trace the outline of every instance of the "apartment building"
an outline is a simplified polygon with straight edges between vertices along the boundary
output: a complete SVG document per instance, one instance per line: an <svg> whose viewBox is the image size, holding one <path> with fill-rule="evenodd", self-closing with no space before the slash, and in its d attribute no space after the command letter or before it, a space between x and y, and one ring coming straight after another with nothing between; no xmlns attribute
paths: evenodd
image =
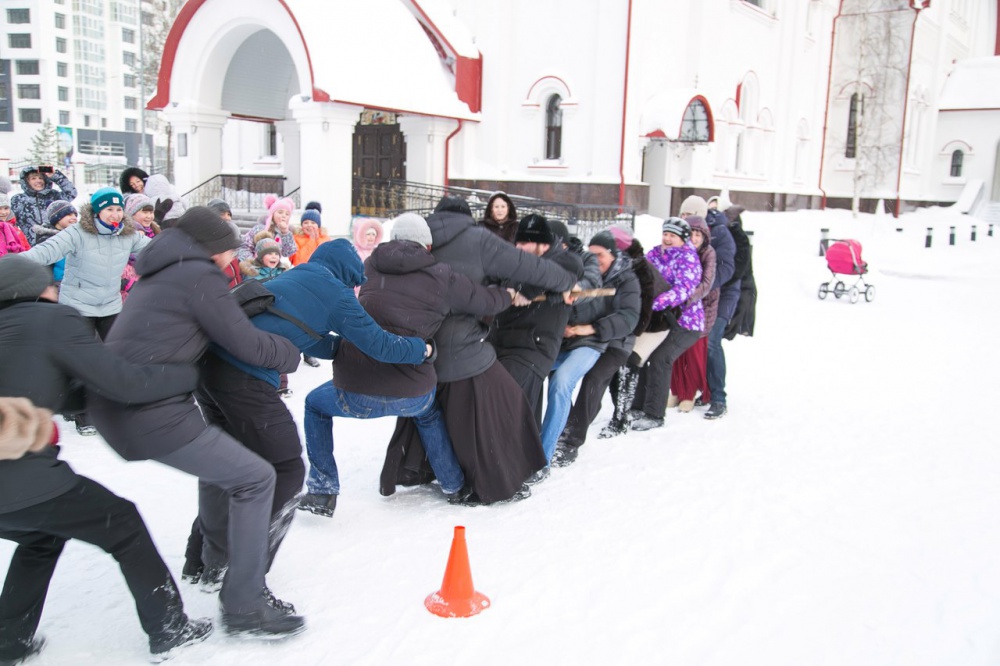
<svg viewBox="0 0 1000 666"><path fill-rule="evenodd" d="M29 159L33 139L46 122L56 128L59 167L72 170L74 179L87 190L115 181L124 164L140 164L140 133L143 123L140 81L135 69L140 57L140 0L0 0L0 158L6 158L14 172Z"/></svg>

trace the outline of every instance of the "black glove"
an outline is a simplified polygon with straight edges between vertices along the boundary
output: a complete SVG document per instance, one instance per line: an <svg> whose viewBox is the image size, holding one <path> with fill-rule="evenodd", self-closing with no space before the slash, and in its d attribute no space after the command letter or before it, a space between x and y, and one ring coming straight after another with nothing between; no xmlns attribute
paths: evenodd
<svg viewBox="0 0 1000 666"><path fill-rule="evenodd" d="M165 216L171 209L173 205L172 199L158 200L157 201L154 207L154 219L156 223L162 225Z"/></svg>

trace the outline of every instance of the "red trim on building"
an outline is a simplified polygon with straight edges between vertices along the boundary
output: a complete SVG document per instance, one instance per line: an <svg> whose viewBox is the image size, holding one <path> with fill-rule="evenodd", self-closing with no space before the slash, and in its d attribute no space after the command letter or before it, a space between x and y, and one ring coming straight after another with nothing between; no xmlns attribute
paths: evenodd
<svg viewBox="0 0 1000 666"><path fill-rule="evenodd" d="M468 105L471 112L476 113L481 112L483 63L482 54L477 51L479 57L473 58L460 55L447 38L415 0L404 0L415 18L424 30L441 59L455 76L455 92L459 99Z"/></svg>
<svg viewBox="0 0 1000 666"><path fill-rule="evenodd" d="M189 0L182 8L170 30L164 47L158 79L156 95L147 103L146 108L152 110L163 109L170 101L170 82L180 40L196 14L208 0ZM309 49L296 18L284 0L278 0L291 19L298 33L304 49L309 69L309 78L311 89L311 96L314 101L323 102L330 102L330 95L323 90L316 87Z"/></svg>

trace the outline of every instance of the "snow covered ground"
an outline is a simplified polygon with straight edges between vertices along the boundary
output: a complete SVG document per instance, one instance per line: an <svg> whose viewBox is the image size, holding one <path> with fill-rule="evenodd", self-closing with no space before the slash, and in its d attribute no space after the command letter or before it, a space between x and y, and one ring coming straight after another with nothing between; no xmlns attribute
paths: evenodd
<svg viewBox="0 0 1000 666"><path fill-rule="evenodd" d="M446 505L436 488L402 489L390 499L378 494L378 474L393 420L336 422L335 431L343 491L333 520L300 513L269 578L271 587L308 617L309 631L285 642L261 645L216 635L176 657L175 664L372 664L576 664L984 666L1000 663L1000 450L992 434L1000 364L995 335L999 299L995 267L1000 259L1000 228L991 239L980 222L977 243L969 242L969 219L936 210L904 215L900 234L892 217L863 216L854 221L848 212L745 213L746 228L754 231L754 261L759 291L756 336L727 343L729 415L716 422L672 411L664 428L605 441L593 438L611 411L607 404L574 466L556 470L524 503L471 509ZM148 650L114 560L88 545L69 544L55 576L41 627L49 642L36 664L142 664ZM179 578L187 532L195 512L195 481L154 463L124 463L98 438L81 438L64 429L64 456L76 468L138 504L167 562ZM830 276L817 253L820 227L863 241L878 292L873 303L816 298L817 287ZM472 619L443 619L426 612L422 600L440 587L455 524L465 526L475 587L490 597L493 606ZM328 378L329 365L293 374L290 406L298 418L306 391ZM217 617L216 597L182 585L189 614ZM659 235L656 227L639 230L648 250ZM926 226L936 226L933 249L922 247ZM947 246L947 225L957 224L957 246ZM10 556L11 544L0 541L0 560Z"/></svg>

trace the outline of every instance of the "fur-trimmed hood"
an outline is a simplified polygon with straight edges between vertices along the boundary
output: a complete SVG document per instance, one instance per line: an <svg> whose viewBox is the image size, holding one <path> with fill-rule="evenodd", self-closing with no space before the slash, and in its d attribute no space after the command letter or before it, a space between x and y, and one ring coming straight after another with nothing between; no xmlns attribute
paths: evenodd
<svg viewBox="0 0 1000 666"><path fill-rule="evenodd" d="M79 213L79 220L77 224L80 226L82 231L95 235L100 235L97 228L91 204L88 201L80 206ZM127 236L136 233L135 225L126 216L123 220L121 230L116 234L111 235Z"/></svg>

